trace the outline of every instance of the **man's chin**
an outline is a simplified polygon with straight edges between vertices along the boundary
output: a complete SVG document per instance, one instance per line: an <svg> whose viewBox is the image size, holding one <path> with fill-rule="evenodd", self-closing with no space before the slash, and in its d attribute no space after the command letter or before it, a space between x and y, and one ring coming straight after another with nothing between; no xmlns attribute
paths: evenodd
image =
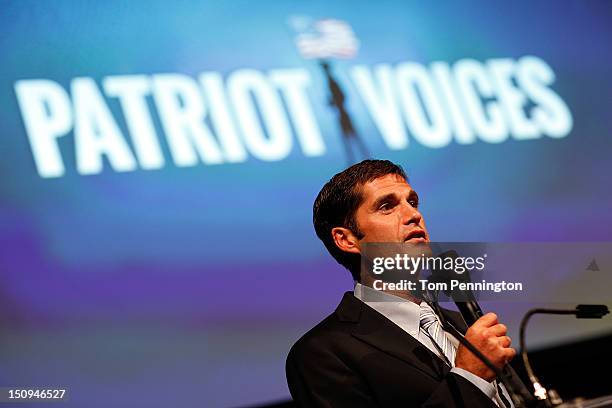
<svg viewBox="0 0 612 408"><path fill-rule="evenodd" d="M411 256L432 256L432 250L430 245L430 241L428 239L418 238L414 238L416 239L411 239L403 243L402 247L403 251Z"/></svg>

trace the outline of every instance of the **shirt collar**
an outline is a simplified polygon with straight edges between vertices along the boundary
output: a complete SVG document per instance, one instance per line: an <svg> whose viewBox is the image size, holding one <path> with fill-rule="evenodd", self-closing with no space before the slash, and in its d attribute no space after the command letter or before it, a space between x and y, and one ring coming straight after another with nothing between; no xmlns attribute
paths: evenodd
<svg viewBox="0 0 612 408"><path fill-rule="evenodd" d="M358 298L407 332L413 335L418 334L421 309L419 305L413 302L363 285L357 282L354 291L354 296Z"/></svg>

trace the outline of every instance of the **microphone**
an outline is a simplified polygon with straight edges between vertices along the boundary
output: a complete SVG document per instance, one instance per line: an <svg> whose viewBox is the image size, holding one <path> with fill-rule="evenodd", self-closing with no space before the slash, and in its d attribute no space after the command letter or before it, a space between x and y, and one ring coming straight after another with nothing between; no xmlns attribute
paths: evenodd
<svg viewBox="0 0 612 408"><path fill-rule="evenodd" d="M455 305L456 304L467 325L470 326L476 322L484 314L478 304L474 299L470 301L455 301Z"/></svg>
<svg viewBox="0 0 612 408"><path fill-rule="evenodd" d="M578 318L601 318L609 313L609 308L605 305L581 304L574 309L554 309L540 308L530 309L523 318L520 325L520 340L521 356L523 360L526 371L534 389L535 396L539 399L556 405L563 402L555 390L551 389L546 389L539 381L533 370L528 358L525 342L525 337L526 327L530 317L536 314L574 315Z"/></svg>
<svg viewBox="0 0 612 408"><path fill-rule="evenodd" d="M609 308L605 305L594 305L582 304L576 306L575 315L576 313L576 318L601 318L609 313Z"/></svg>
<svg viewBox="0 0 612 408"><path fill-rule="evenodd" d="M447 289L451 286L446 284L447 290L443 292L452 299L456 305L464 319L468 327L475 323L484 313L477 302L473 293L470 289L462 290L453 290ZM463 283L468 283L472 281L468 270L459 275L453 271L433 269L432 274L433 281L444 282L448 283L451 279L458 280ZM454 259L458 258L458 253L454 250L450 250L437 256L443 260L449 258Z"/></svg>
<svg viewBox="0 0 612 408"><path fill-rule="evenodd" d="M473 325L484 314L475 297L473 292L469 289L458 290L456 289L450 290L450 285L448 285L451 279L458 280L463 283L471 283L471 278L467 270L460 274L453 271L435 269L434 267L430 280L434 282L445 282L447 290L444 291L445 295L451 298L457 307L468 327ZM475 347L455 328L443 319L443 326L452 334L465 346L491 369L495 372L499 380L504 384L512 399L515 406L534 406L536 402L532 396L524 390L523 384L517 384L516 379L512 375L507 364L500 370L495 368L490 361L481 353L474 352ZM437 256L443 259L450 258L454 260L460 255L454 250L449 250ZM436 305L434 309L441 315L439 307L435 301Z"/></svg>

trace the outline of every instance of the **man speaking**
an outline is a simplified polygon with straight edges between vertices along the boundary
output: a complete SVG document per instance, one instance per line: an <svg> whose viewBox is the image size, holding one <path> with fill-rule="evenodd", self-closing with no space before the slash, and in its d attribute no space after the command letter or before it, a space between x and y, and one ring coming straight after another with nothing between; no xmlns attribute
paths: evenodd
<svg viewBox="0 0 612 408"><path fill-rule="evenodd" d="M430 306L407 293L387 293L368 287L369 282L360 282L360 254L365 243L416 243L429 242L429 235L419 208L419 197L409 184L402 168L388 161L378 160L365 160L335 175L320 191L313 206L313 222L317 234L333 257L350 271L356 283L354 292L346 292L336 310L296 342L287 356L286 371L289 388L296 404L301 407L513 407L506 389L495 381L495 373L442 329L440 321ZM516 355L505 328L493 313L485 314L468 329L458 312L444 311L446 318L465 332L465 337L498 367L502 367Z"/></svg>

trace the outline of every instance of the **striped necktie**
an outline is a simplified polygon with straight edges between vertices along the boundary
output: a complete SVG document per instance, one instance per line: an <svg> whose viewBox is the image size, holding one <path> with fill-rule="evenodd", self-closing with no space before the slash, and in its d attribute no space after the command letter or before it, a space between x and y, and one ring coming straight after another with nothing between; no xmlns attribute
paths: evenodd
<svg viewBox="0 0 612 408"><path fill-rule="evenodd" d="M444 356L447 363L452 367L454 367L456 349L454 345L446 335L433 309L426 302L421 302L420 307L420 327L427 333L434 343L436 347ZM503 407L514 407L506 397L499 384L495 380L495 385L497 389L497 396L502 400L497 402L497 405Z"/></svg>
<svg viewBox="0 0 612 408"><path fill-rule="evenodd" d="M448 364L452 367L454 366L455 357L456 353L456 349L454 345L446 335L436 315L431 307L426 302L421 302L420 307L420 326L429 336L446 359Z"/></svg>

